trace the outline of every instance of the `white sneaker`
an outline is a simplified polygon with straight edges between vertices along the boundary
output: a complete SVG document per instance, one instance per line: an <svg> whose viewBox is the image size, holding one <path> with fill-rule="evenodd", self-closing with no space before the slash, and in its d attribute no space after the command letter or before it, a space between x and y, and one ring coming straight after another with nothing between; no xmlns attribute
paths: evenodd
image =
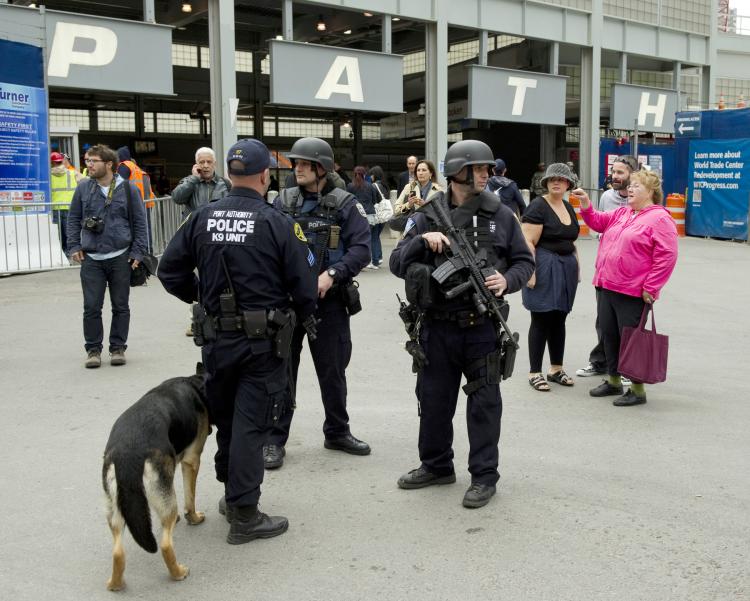
<svg viewBox="0 0 750 601"><path fill-rule="evenodd" d="M366 269L374 270L378 270L380 268L372 263L369 263L366 267Z"/></svg>
<svg viewBox="0 0 750 601"><path fill-rule="evenodd" d="M590 362L587 367L576 370L576 375L580 377L588 377L600 375L606 375L606 370L601 370L594 367Z"/></svg>
<svg viewBox="0 0 750 601"><path fill-rule="evenodd" d="M623 386L630 386L632 385L632 381L628 378L624 376L621 376L621 381Z"/></svg>

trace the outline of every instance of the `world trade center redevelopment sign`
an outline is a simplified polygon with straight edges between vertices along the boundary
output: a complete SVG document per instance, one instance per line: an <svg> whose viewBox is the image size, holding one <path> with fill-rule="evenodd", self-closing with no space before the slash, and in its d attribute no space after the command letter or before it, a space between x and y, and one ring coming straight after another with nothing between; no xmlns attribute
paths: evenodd
<svg viewBox="0 0 750 601"><path fill-rule="evenodd" d="M566 86L567 77L540 73L473 65L469 67L468 90L468 118L508 122L515 122L554 125L565 125Z"/></svg>
<svg viewBox="0 0 750 601"><path fill-rule="evenodd" d="M398 113L403 111L402 57L398 55L347 49L273 39L270 43L270 101L275 104L390 113Z"/></svg>

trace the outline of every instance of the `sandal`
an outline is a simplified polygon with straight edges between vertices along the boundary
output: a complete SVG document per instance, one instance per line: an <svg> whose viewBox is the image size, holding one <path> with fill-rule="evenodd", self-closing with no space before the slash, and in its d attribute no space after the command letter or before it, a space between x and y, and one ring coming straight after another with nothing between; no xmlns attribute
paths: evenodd
<svg viewBox="0 0 750 601"><path fill-rule="evenodd" d="M544 378L541 374L537 374L529 379L529 383L535 390L540 391L550 391L550 387L544 379Z"/></svg>
<svg viewBox="0 0 750 601"><path fill-rule="evenodd" d="M563 386L571 387L575 385L574 379L570 378L562 369L554 373L546 375L549 382L554 382L559 384Z"/></svg>

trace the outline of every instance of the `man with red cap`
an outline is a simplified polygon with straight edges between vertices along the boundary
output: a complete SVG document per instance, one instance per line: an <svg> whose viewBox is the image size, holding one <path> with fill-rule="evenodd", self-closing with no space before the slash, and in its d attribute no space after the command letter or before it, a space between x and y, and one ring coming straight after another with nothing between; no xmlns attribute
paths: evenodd
<svg viewBox="0 0 750 601"><path fill-rule="evenodd" d="M65 156L58 152L52 152L50 156L51 170L50 176L51 204L53 223L58 224L59 235L63 252L67 253L67 218L70 205L78 182L85 177L78 172L67 169L65 165Z"/></svg>

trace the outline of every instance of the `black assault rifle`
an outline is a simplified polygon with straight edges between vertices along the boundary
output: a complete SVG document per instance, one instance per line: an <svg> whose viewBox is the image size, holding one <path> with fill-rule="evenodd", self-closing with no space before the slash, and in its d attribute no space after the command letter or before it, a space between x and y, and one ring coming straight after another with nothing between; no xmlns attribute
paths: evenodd
<svg viewBox="0 0 750 601"><path fill-rule="evenodd" d="M440 226L450 243L449 247L444 250L446 261L432 273L432 277L441 285L453 275L464 270L468 272L469 279L444 293L445 297L450 300L472 289L471 298L479 315L488 314L495 325L501 362L499 366L501 379L508 379L512 374L516 351L519 347L518 341L519 335L511 331L503 315L503 308L509 304L505 301L499 299L485 285L485 278L494 274L496 269L488 263L485 252L480 251L482 256L476 253L464 230L454 225L448 212L442 203L444 196L441 194L432 199L422 210L432 210Z"/></svg>

